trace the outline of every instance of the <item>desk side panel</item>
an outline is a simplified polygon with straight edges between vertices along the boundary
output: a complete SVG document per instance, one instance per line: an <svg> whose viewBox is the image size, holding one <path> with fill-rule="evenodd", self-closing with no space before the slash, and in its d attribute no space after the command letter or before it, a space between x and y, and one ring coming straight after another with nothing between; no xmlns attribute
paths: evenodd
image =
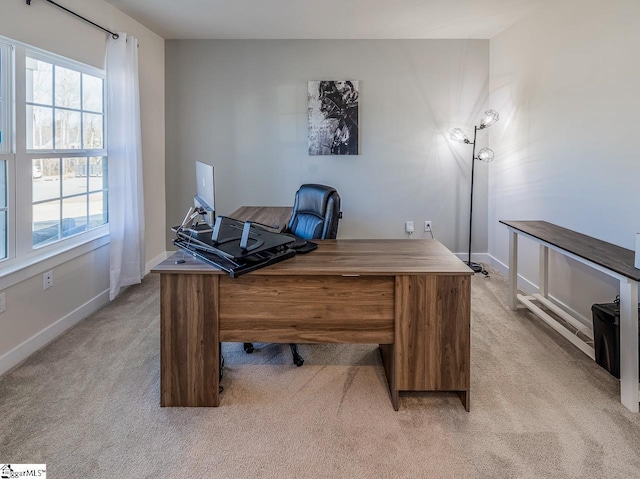
<svg viewBox="0 0 640 479"><path fill-rule="evenodd" d="M396 313L398 317L396 328L397 345L396 378L398 390L417 391L439 390L450 391L469 391L470 380L470 276L399 276L396 281Z"/></svg>
<svg viewBox="0 0 640 479"><path fill-rule="evenodd" d="M217 337L218 320L217 303L219 276L215 275L183 274L161 274L161 406L180 406L185 407L208 406L218 406L219 402L218 390L219 344Z"/></svg>
<svg viewBox="0 0 640 479"><path fill-rule="evenodd" d="M390 344L394 341L394 278L390 276L371 276L353 277L331 276L269 276L247 275L235 280L222 276L220 283L220 337L222 341L261 342L354 343Z"/></svg>

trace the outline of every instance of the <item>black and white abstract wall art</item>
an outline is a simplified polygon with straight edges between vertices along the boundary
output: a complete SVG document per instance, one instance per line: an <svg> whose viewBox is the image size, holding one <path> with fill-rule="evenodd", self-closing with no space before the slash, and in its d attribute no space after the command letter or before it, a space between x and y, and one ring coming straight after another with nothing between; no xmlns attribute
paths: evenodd
<svg viewBox="0 0 640 479"><path fill-rule="evenodd" d="M309 155L359 155L358 115L359 101L359 90L358 81L308 81Z"/></svg>

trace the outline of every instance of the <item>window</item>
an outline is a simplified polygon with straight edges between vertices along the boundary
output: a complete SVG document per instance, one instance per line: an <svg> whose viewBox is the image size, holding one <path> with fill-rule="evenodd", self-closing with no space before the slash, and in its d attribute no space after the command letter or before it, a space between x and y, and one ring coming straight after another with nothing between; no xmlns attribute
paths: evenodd
<svg viewBox="0 0 640 479"><path fill-rule="evenodd" d="M26 145L28 153L35 153L39 156L32 159L32 245L36 247L107 224L107 159L104 147L104 80L102 76L87 73L77 65L60 64L48 57L27 52L25 73L26 87ZM43 151L51 152L46 155L39 155Z"/></svg>
<svg viewBox="0 0 640 479"><path fill-rule="evenodd" d="M0 232L5 238L0 237L0 260L19 260L28 256L37 258L41 251L56 252L58 247L82 242L81 235L93 230L106 232L108 217L108 189L107 185L108 165L105 129L105 71L7 40L7 45L0 44L0 166Z"/></svg>
<svg viewBox="0 0 640 479"><path fill-rule="evenodd" d="M0 259L5 259L7 255L7 202L6 160L0 160Z"/></svg>
<svg viewBox="0 0 640 479"><path fill-rule="evenodd" d="M103 148L103 115L104 79L60 66L28 56L26 63L27 150L90 150Z"/></svg>
<svg viewBox="0 0 640 479"><path fill-rule="evenodd" d="M32 182L33 222L33 246L38 246L92 229L107 223L107 192L106 157L82 157L60 158L39 158L33 160Z"/></svg>

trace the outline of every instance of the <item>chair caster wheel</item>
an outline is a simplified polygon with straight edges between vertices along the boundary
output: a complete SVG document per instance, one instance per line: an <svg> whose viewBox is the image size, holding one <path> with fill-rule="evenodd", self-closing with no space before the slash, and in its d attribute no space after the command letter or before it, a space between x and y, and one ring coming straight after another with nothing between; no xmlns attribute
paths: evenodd
<svg viewBox="0 0 640 479"><path fill-rule="evenodd" d="M297 367L301 367L304 363L304 359L300 357L296 358L294 358L294 363Z"/></svg>
<svg viewBox="0 0 640 479"><path fill-rule="evenodd" d="M219 386L219 393L222 393L224 390L225 389L221 386Z"/></svg>
<svg viewBox="0 0 640 479"><path fill-rule="evenodd" d="M252 343L244 343L244 351L248 354L250 354L254 352L254 347Z"/></svg>

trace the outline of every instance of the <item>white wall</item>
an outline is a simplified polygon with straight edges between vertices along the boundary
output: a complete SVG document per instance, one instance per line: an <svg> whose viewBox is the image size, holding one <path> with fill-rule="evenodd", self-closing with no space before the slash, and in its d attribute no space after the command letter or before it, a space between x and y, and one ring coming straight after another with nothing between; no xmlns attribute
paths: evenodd
<svg viewBox="0 0 640 479"><path fill-rule="evenodd" d="M490 143L497 156L490 168L489 185L489 251L499 262L508 263L507 229L497 223L501 219L536 219L545 220L630 249L634 248L634 234L640 230L640 189L638 185L640 166L637 143L640 106L640 3L636 0L565 0L549 3L547 7L526 18L490 41L491 104L502 113L502 120L490 132ZM590 305L595 302L611 302L615 296L617 282L561 256L553 255L550 283L551 294L590 319ZM519 270L528 281L537 284L537 248L530 241L522 240Z"/></svg>
<svg viewBox="0 0 640 479"><path fill-rule="evenodd" d="M346 41L312 40L252 41L246 40L196 40L166 42L167 224L179 224L192 200L195 188L194 160L205 161L215 165L217 213L226 215L241 205L291 205L298 186L306 181L334 185L341 195L343 215L339 230L340 238L404 238L404 221L416 221L416 238L425 237L421 227L425 220L432 220L436 237L455 252L467 251L467 243L471 149L467 145L449 144L448 131L457 126L471 130L485 108L488 95L489 42L485 40ZM307 81L327 79L360 80L360 156L309 156L307 132ZM486 164L476 165L477 185L474 218L474 251L487 252ZM489 140L481 135L480 144Z"/></svg>
<svg viewBox="0 0 640 479"><path fill-rule="evenodd" d="M0 288L6 292L7 309L0 317L0 374L30 353L103 304L109 297L103 293L108 289L108 244L68 261L55 259L29 268L29 278L23 275L3 275L0 262ZM65 0L64 5L113 31L125 31L134 35L140 40L139 65L141 88L142 141L145 196L146 258L150 262L165 251L164 138L164 40L107 3L101 0ZM100 68L104 69L106 34L58 9L44 2L34 1L30 7L20 0L4 0L0 8L0 35L38 47ZM54 287L42 292L41 273L54 266ZM21 281L12 285L19 276Z"/></svg>

